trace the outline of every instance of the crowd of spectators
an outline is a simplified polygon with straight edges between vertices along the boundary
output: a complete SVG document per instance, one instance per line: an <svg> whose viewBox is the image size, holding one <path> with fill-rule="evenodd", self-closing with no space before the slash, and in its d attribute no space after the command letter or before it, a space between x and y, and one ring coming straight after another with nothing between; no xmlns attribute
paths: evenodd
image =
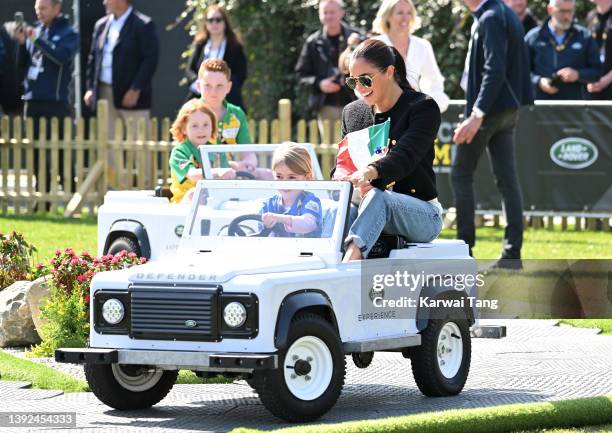
<svg viewBox="0 0 612 433"><path fill-rule="evenodd" d="M528 8L527 0L463 0L474 17L461 85L466 93L466 107L452 140L458 145L452 168L452 182L457 210L458 237L473 247L475 242L473 176L481 154L488 148L496 181L503 199L507 222L501 259L519 259L522 241L522 199L514 161L514 132L520 107L539 99L585 100L590 99L610 100L612 95L612 61L609 42L612 25L612 0L590 0L596 5L582 27L575 18L575 0L548 0L547 17L535 17ZM345 5L342 0L320 0L318 6L321 28L309 36L303 44L295 69L299 82L308 94L309 107L316 115L322 132L324 120L348 122L346 106L359 107L375 94L380 99L373 107L387 106L381 94L405 95L396 101L420 100L422 94L442 113L448 108L449 97L444 90L444 71L439 68L431 42L413 34L420 25L419 12L412 0L382 0L370 31L351 27L344 21ZM35 10L38 21L32 27L16 14L16 21L0 27L0 103L4 112L14 115L20 112L36 121L41 118L72 116L72 65L79 48L79 36L68 18L61 13L62 0L35 0ZM97 100L107 100L109 104L109 131L113 133L116 120L149 120L154 90L152 84L160 56L160 43L154 20L132 7L131 0L102 0L107 12L95 25L87 58L85 104L95 111ZM205 12L200 27L192 42L191 54L184 74L189 84L188 101L197 98L205 102L218 123L208 143L237 143L250 141L242 91L247 75L247 58L243 44L232 27L228 13L221 5L211 5ZM367 55L361 53L368 66L366 76L350 76L360 50L375 50ZM388 177L388 173L369 169L357 183ZM39 173L39 154L35 154L35 173ZM250 161L238 161L241 171ZM407 189L406 195L418 197L414 190ZM352 86L344 85L347 76ZM362 42L370 38L366 49ZM51 182L47 174L47 191Z"/></svg>
<svg viewBox="0 0 612 433"><path fill-rule="evenodd" d="M344 21L345 7L343 0L320 0L318 7L321 28L306 39L295 67L299 82L308 94L308 107L320 120L340 120L342 108L358 96L342 84L346 67L342 65L343 52L349 52L366 37L374 37L398 49L406 63L407 79L414 88L432 96L443 113L446 109L449 98L444 89L444 71L439 69L432 43L413 34L420 26L419 12L412 0L382 0L369 32L352 27ZM549 0L547 17L537 17L528 9L528 0L503 0L520 18L530 54L531 78L536 99L592 99L611 100L612 63L608 36L612 27L612 0L590 0L596 5L581 26L575 16L575 0ZM35 6L38 22L32 26L22 22L7 23L0 28L0 103L3 112L14 115L21 112L33 118L71 114L73 94L71 84L73 61L79 45L79 36L61 10L62 0L37 0ZM107 99L111 104L110 127L117 118L149 119L153 92L152 81L159 59L159 40L155 24L151 18L134 9L130 0L102 0L108 14L96 23L89 52L84 54L87 58L85 104L94 110L96 100ZM206 59L222 59L230 66L232 87L227 101L246 110L241 89L247 78L247 58L242 41L233 29L228 12L221 5L212 5L206 10L198 32L194 36L190 55L184 73L190 87L186 99L200 96L196 84L198 66ZM119 66L122 72L113 74Z"/></svg>

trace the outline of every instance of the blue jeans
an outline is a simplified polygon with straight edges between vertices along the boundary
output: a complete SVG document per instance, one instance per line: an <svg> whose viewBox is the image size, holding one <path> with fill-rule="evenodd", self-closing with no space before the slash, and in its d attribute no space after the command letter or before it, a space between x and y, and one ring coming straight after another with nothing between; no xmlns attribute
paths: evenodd
<svg viewBox="0 0 612 433"><path fill-rule="evenodd" d="M440 210L435 205L408 195L398 193L388 190L384 191L374 187L365 196L360 203L356 218L352 212L351 225L345 243L354 242L361 250L365 258L379 237L383 233L403 236L410 242L429 242L436 238L441 231L443 224Z"/></svg>

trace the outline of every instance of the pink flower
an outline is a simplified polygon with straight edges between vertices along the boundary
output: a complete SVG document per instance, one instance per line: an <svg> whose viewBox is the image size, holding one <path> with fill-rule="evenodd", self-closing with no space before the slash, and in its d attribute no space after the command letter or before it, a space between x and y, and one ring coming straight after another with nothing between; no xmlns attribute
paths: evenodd
<svg viewBox="0 0 612 433"><path fill-rule="evenodd" d="M40 270L44 268L44 264L40 262L39 261L36 265L36 267L39 271Z"/></svg>
<svg viewBox="0 0 612 433"><path fill-rule="evenodd" d="M147 259L145 257L141 257L140 259L140 263L142 264L146 263Z"/></svg>
<svg viewBox="0 0 612 433"><path fill-rule="evenodd" d="M75 266L79 264L79 261L78 257L74 256L73 256L71 260L71 265Z"/></svg>
<svg viewBox="0 0 612 433"><path fill-rule="evenodd" d="M133 259L134 258L138 257L137 256L134 252L130 252L129 254L128 252L128 257Z"/></svg>
<svg viewBox="0 0 612 433"><path fill-rule="evenodd" d="M82 274L78 276L77 277L77 281L81 283L82 283L87 280L87 276L86 274Z"/></svg>
<svg viewBox="0 0 612 433"><path fill-rule="evenodd" d="M90 295L88 294L87 293L84 297L84 301L87 303L91 302L90 301Z"/></svg>

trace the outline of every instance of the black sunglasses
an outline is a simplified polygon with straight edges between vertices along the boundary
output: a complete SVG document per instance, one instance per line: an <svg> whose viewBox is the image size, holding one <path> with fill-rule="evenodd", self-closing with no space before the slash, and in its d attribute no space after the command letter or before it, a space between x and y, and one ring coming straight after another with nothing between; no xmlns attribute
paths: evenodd
<svg viewBox="0 0 612 433"><path fill-rule="evenodd" d="M212 18L207 18L206 21L208 23L220 23L224 21L225 20L221 17L210 17Z"/></svg>
<svg viewBox="0 0 612 433"><path fill-rule="evenodd" d="M366 88L372 87L373 82L373 78L376 74L372 75L363 75L355 77L349 76L345 78L345 84L353 91L356 87L357 83Z"/></svg>

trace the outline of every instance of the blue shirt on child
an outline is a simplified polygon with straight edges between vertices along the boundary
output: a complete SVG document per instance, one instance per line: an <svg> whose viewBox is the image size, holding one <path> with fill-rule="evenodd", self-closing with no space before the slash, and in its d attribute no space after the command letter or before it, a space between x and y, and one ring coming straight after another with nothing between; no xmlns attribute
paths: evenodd
<svg viewBox="0 0 612 433"><path fill-rule="evenodd" d="M272 213L296 216L301 216L305 214L310 214L315 217L317 226L316 229L308 233L300 234L287 232L283 224L277 224L275 228L278 237L312 237L317 238L321 236L322 222L322 209L320 201L312 192L302 191L289 209L285 209L282 203L282 197L280 193L275 195L264 202L261 212L261 214L268 212Z"/></svg>

